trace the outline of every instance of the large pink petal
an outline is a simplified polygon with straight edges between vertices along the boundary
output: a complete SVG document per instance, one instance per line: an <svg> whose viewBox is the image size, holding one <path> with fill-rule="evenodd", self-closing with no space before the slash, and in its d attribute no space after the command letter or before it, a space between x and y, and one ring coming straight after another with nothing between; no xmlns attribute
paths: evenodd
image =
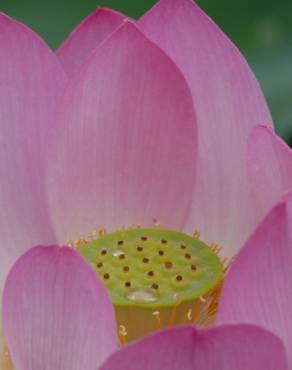
<svg viewBox="0 0 292 370"><path fill-rule="evenodd" d="M1 150L0 161L0 271L0 294L2 290L3 280L9 268L18 256L35 243L46 242L53 242L55 238L47 211L43 182L43 154L46 148L48 132L55 117L55 111L57 103L63 91L66 80L65 75L55 56L49 49L31 30L1 14L0 19L0 146Z"/></svg>
<svg viewBox="0 0 292 370"><path fill-rule="evenodd" d="M245 245L234 262L226 279L219 309L219 322L243 322L257 324L270 330L282 338L286 346L291 367L292 363L292 322L291 318L292 296L292 237L292 194L289 194L286 201L282 201L273 208Z"/></svg>
<svg viewBox="0 0 292 370"><path fill-rule="evenodd" d="M48 163L48 187L51 208L56 229L63 238L70 238L91 231L97 227L104 227L114 229L134 224L151 225L154 218L158 219L169 228L180 228L187 217L195 178L196 140L196 124L192 101L188 87L178 69L166 55L142 35L133 24L127 22L97 49L82 72L70 85L67 91Z"/></svg>
<svg viewBox="0 0 292 370"><path fill-rule="evenodd" d="M251 194L254 206L250 211L250 219L255 225L280 197L285 192L292 188L292 151L285 142L280 139L269 127L263 126L258 126L251 133L248 144L248 167L249 181L251 188Z"/></svg>
<svg viewBox="0 0 292 370"><path fill-rule="evenodd" d="M104 361L109 354L117 348L117 342L114 311L105 288L89 265L85 263L81 256L68 247L50 246L52 247L36 247L32 249L19 259L9 274L5 286L3 298L3 315L4 329L15 370L96 370L99 364Z"/></svg>
<svg viewBox="0 0 292 370"><path fill-rule="evenodd" d="M237 49L215 24L205 15L199 7L190 0L162 0L139 21L138 25L141 30L171 56L186 77L191 89L197 115L199 138L198 181L196 195L193 202L193 208L189 221L189 228L196 228L200 230L203 238L210 242L217 242L225 247L224 254L234 254L246 237L248 232L246 212L247 197L246 190L245 165L245 153L248 134L254 125L264 123L271 124L271 117L258 84L244 59Z"/></svg>
<svg viewBox="0 0 292 370"><path fill-rule="evenodd" d="M68 76L72 76L78 69L85 62L96 47L108 36L116 29L120 26L125 18L122 14L107 9L100 8L84 20L72 33L59 48L56 53L62 64Z"/></svg>
<svg viewBox="0 0 292 370"><path fill-rule="evenodd" d="M283 370L287 369L285 353L283 346L279 339L270 333L262 329L251 326L239 325L237 326L224 326L202 331L191 328L186 328L167 331L146 338L139 342L129 346L122 350L112 355L108 360L101 368L101 370L119 370L123 369L132 370L160 370L164 369L173 370L273 370Z"/></svg>

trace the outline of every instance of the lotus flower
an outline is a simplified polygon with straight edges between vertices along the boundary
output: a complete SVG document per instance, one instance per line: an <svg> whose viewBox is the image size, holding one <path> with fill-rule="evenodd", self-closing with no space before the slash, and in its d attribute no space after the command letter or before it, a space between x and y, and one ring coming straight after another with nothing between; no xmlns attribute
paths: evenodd
<svg viewBox="0 0 292 370"><path fill-rule="evenodd" d="M271 117L257 82L241 54L211 20L191 0L162 0L136 23L110 10L99 9L76 29L55 54L30 30L4 15L0 16L0 121L1 129L0 188L2 212L0 217L1 263L0 287L3 292L3 324L5 337L15 370L136 369L187 369L285 370L292 367L291 333L289 316L292 293L290 286L291 267L290 194L280 197L292 186L291 151L273 132ZM168 228L188 233L198 228L205 243L220 243L224 257L230 258L239 253L225 280L216 327L200 330L191 326L164 331L145 338L118 351L115 316L108 293L91 268L72 248L56 246L100 227L112 231L135 223L150 228L155 218ZM4 357L0 369L9 369L8 358Z"/></svg>

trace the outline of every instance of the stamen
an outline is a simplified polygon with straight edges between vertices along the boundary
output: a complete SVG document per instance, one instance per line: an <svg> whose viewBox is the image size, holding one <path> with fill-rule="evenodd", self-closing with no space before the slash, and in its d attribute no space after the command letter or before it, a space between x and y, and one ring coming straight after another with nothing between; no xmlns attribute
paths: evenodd
<svg viewBox="0 0 292 370"><path fill-rule="evenodd" d="M195 230L193 234L193 238L195 239L199 239L200 237L200 232L197 230Z"/></svg>
<svg viewBox="0 0 292 370"><path fill-rule="evenodd" d="M126 338L128 334L125 326L124 325L120 325L119 327L118 334L121 346L123 346L127 345L127 340Z"/></svg>
<svg viewBox="0 0 292 370"><path fill-rule="evenodd" d="M153 311L153 315L155 319L155 321L156 331L160 331L161 329L161 322L160 313L159 311L155 311L154 313Z"/></svg>
<svg viewBox="0 0 292 370"><path fill-rule="evenodd" d="M185 325L188 321L191 322L192 320L192 309L189 309L188 311L184 316L182 323L182 325Z"/></svg>
<svg viewBox="0 0 292 370"><path fill-rule="evenodd" d="M179 298L178 294L175 294L174 296L174 300L175 302L169 319L168 326L169 327L173 327L175 323L176 315L178 306L180 305L181 301Z"/></svg>

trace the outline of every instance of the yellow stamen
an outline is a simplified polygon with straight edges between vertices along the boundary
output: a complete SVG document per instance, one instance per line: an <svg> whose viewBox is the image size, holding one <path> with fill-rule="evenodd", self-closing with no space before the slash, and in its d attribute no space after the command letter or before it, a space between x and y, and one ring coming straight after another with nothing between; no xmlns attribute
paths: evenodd
<svg viewBox="0 0 292 370"><path fill-rule="evenodd" d="M159 311L155 311L154 313L153 311L153 315L155 319L155 323L156 331L160 331L161 329L161 322L160 313Z"/></svg>
<svg viewBox="0 0 292 370"><path fill-rule="evenodd" d="M179 298L178 294L175 294L174 297L175 303L172 309L168 324L169 327L173 327L175 323L176 315L179 304L180 306L181 300Z"/></svg>
<svg viewBox="0 0 292 370"><path fill-rule="evenodd" d="M120 325L119 327L118 334L120 342L120 345L123 346L127 345L127 338L126 338L128 333L127 332L126 327L124 325Z"/></svg>

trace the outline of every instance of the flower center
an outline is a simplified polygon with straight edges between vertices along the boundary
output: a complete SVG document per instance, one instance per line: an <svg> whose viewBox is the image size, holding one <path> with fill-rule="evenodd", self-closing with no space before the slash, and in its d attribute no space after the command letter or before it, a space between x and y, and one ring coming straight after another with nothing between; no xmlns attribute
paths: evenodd
<svg viewBox="0 0 292 370"><path fill-rule="evenodd" d="M143 229L139 228L119 231L105 235L77 249L92 266L103 281L108 290L115 308L120 338L122 344L158 330L189 323L203 326L207 325L216 310L217 301L223 277L223 267L217 255L208 246L198 239L179 232L159 229Z"/></svg>

